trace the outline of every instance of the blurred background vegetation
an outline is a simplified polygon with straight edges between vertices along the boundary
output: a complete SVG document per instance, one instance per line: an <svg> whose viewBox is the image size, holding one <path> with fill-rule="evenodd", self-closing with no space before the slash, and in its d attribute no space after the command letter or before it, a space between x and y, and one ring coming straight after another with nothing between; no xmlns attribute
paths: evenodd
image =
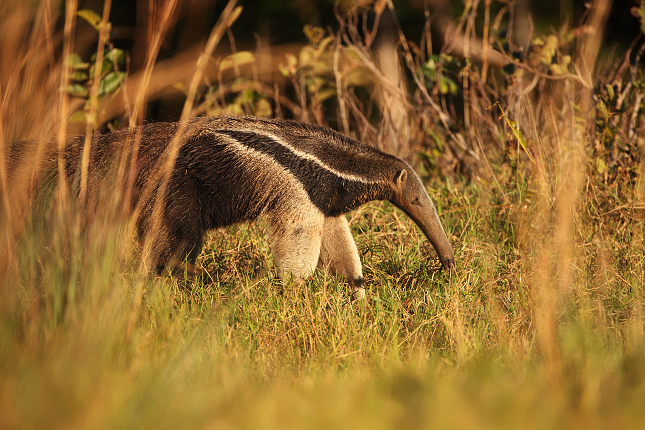
<svg viewBox="0 0 645 430"><path fill-rule="evenodd" d="M215 48L192 97L196 105L191 115L228 113L279 116L326 124L375 146L445 174L457 172L469 177L482 168L481 157L483 149L503 157L509 151L494 124L502 112L529 140L536 137L523 122L516 103L525 95L537 101L566 87L577 72L575 59L593 30L588 31L591 3L579 1L532 2L528 0L451 2L446 0L383 1L259 1L239 2L243 12L236 16ZM106 51L119 58L112 68L109 53L103 61L102 81L96 106L91 107L92 63L96 59L98 31L105 3L91 0L72 5L80 11L72 35L75 65L68 91L74 112L68 133L84 133L87 114L94 129L105 131L147 121L175 121L181 118L197 59L228 3L221 1L112 1L108 13L109 30L105 35ZM586 77L586 86L595 86L594 96L602 99L601 114L608 117L627 108L622 102L634 96L636 76L616 109L606 109L606 88L621 86L629 62L641 62L639 1L608 2L607 13L602 19L597 63L592 66L603 75L594 81ZM42 115L26 105L24 121L17 130L5 125L7 141L40 136L56 128L52 121L47 128L24 126ZM62 35L67 2L49 3L52 34ZM63 44L55 42L47 46L48 70L61 63ZM132 122L132 100L145 92L145 103ZM19 43L31 33L23 28L11 39ZM37 3L19 10L36 17ZM168 18L160 28L165 6L170 6ZM10 16L13 2L5 1L5 15ZM148 65L151 77L145 77L147 60L152 57L155 61ZM152 47L154 35L160 36L159 46ZM127 77L128 85L119 89ZM490 43L480 43L485 36ZM8 52L19 48L7 46Z"/></svg>

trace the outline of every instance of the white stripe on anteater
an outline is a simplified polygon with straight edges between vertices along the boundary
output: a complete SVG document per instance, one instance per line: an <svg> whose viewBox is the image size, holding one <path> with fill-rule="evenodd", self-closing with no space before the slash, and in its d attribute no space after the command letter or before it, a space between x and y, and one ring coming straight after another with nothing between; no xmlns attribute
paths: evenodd
<svg viewBox="0 0 645 430"><path fill-rule="evenodd" d="M275 135L267 132L254 132L260 135L266 136L290 151L296 156L306 160L312 161L317 164L322 168L337 176L344 179L366 183L375 183L377 181L354 175L341 172L328 165L314 155L301 151L295 148Z"/></svg>

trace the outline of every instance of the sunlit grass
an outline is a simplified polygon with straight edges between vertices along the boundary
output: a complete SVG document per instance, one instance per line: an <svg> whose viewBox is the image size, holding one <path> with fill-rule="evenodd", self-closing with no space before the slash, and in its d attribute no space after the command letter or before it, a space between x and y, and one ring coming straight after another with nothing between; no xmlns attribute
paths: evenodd
<svg viewBox="0 0 645 430"><path fill-rule="evenodd" d="M483 202L479 183L450 187L435 179L430 187L436 201L444 192L464 207L442 217L455 246L458 266L452 274L440 270L434 251L411 221L387 203L371 203L349 215L364 266L368 301L352 303L344 281L319 273L301 284L276 281L262 222L234 226L211 234L198 263L209 271L205 278L158 277L138 273L117 256L122 235L115 234L103 254L106 264L78 257L81 261L73 296L57 282L63 264L42 250L30 249L45 264L36 280L15 279L4 293L0 343L1 418L3 427L151 428L251 427L284 428L300 427L380 428L431 425L465 428L519 426L528 428L606 426L630 427L639 423L645 394L642 325L642 242L625 242L619 235L608 242L582 238L574 244L576 268L572 290L556 294L556 321L541 321L537 256L521 239L521 229L533 212L513 203L503 209ZM551 351L546 351L537 331L541 324L552 324ZM634 224L631 231L636 235L643 225ZM581 222L579 234L588 230Z"/></svg>

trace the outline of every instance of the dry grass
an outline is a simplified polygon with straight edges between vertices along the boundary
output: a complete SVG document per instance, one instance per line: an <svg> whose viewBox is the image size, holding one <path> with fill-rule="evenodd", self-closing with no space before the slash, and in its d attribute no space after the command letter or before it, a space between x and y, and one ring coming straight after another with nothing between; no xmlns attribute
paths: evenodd
<svg viewBox="0 0 645 430"><path fill-rule="evenodd" d="M590 71L600 48L595 36L577 39L568 76L552 78L530 74L496 82L492 66L467 65L460 83L470 123L448 129L441 124L450 120L450 98L415 75L407 92L382 73L370 53L370 45L352 25L360 10L346 15L345 27L329 43L329 70L365 73L370 87L396 98L409 110L408 133L432 144L406 146L410 157L421 150L430 155L419 166L456 252L457 268L452 274L441 271L433 249L412 222L388 203L371 203L348 215L364 264L368 300L350 304L344 281L318 273L300 285L276 281L262 220L211 233L198 263L209 272L200 279L152 278L140 266L143 244L134 238L131 219L121 211L122 194L103 196L101 210L88 217L60 186L52 196L35 192L48 144L58 145L68 126L65 117L79 105L57 90L66 77L57 52L73 52L73 15L66 16L68 30L60 37L52 33L55 8L46 1L33 9L21 2L0 2L0 181L2 196L0 243L0 428L311 428L415 428L423 426L458 428L604 428L638 428L643 422L642 404L645 400L643 222L644 205L640 69L625 61L603 73ZM307 88L308 68L289 75L298 90L296 100L286 100L284 92L235 68L233 77L257 93L239 106L251 111L259 93L282 102L281 107L327 122L320 113L334 105L340 127L376 145L383 129L396 127L379 102L334 74L326 84L337 85L338 97L323 101ZM155 86L154 64L163 34L171 29L173 1L161 8L144 70L119 90L132 125L141 121L149 89ZM234 103L234 83L202 89L203 76L212 76L204 62L193 76L183 116ZM39 142L9 179L7 160L9 141L34 137ZM414 70L425 61L410 45L402 44L406 66ZM203 52L210 54L230 22L224 15ZM602 29L606 3L597 1L587 23ZM358 69L345 62L348 47L353 47ZM463 24L474 23L473 9L462 17ZM95 106L98 118L113 101ZM610 114L603 120L601 101ZM226 13L234 16L233 1Z"/></svg>

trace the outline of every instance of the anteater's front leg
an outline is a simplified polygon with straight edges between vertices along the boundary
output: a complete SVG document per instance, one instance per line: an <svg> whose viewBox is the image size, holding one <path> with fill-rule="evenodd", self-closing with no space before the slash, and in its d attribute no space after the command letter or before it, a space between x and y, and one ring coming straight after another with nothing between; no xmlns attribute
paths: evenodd
<svg viewBox="0 0 645 430"><path fill-rule="evenodd" d="M268 216L271 249L279 277L285 279L292 275L295 280L300 280L312 275L316 267L319 257L322 239L324 216L314 205L307 205L298 208L276 209Z"/></svg>
<svg viewBox="0 0 645 430"><path fill-rule="evenodd" d="M357 299L363 299L365 295L363 284L362 268L357 247L354 241L346 218L343 214L336 217L326 217L323 226L323 237L318 265L321 270L329 270L331 274L344 276L353 289L353 297Z"/></svg>

